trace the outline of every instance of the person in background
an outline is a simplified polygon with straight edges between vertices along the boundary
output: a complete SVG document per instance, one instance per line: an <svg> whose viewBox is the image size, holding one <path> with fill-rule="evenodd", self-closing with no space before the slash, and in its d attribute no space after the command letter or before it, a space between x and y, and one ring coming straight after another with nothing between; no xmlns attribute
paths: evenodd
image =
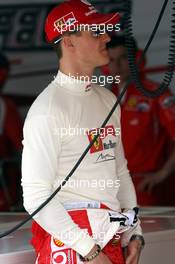
<svg viewBox="0 0 175 264"><path fill-rule="evenodd" d="M7 211L9 210L18 203L19 195L20 191L20 172L19 165L14 160L20 155L22 148L22 122L16 106L11 99L3 94L3 89L8 78L10 68L10 64L6 56L0 53L0 211Z"/></svg>
<svg viewBox="0 0 175 264"><path fill-rule="evenodd" d="M175 96L171 93L169 89L162 95L154 99L149 98L140 93L133 82L129 82L127 91L121 102L121 116L122 138L125 153L128 163L128 167L132 176L136 189L139 205L158 205L162 203L162 199L160 189L160 184L164 182L175 170ZM130 72L128 62L128 55L125 43L125 37L122 35L117 36L115 35L111 37L111 41L107 45L110 58L109 71L112 76L120 75L120 83L118 84L113 83L112 88L112 92L117 96L128 81L130 77ZM152 90L158 87L158 83L148 79L141 72L140 77L144 86ZM138 50L135 39L133 41L136 53L136 63L141 55L141 50ZM140 70L143 70L145 66L146 60L144 60L140 66ZM168 150L169 141L171 141L172 150L168 153L167 148Z"/></svg>

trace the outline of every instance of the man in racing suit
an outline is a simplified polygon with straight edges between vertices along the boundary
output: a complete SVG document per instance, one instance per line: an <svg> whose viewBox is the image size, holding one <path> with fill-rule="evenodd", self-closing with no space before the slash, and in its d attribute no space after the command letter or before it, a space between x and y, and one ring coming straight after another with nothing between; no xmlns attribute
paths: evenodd
<svg viewBox="0 0 175 264"><path fill-rule="evenodd" d="M119 19L119 13L104 15L100 14L87 0L70 0L51 10L46 20L45 29L48 41L53 45L59 57L59 70L57 75L49 85L37 98L28 112L24 127L24 146L22 162L22 182L24 197L24 206L30 214L43 203L64 180L89 143L100 130L100 136L91 147L88 153L73 175L52 200L39 212L34 217L32 245L36 248L37 258L36 263L77 263L108 264L112 263L119 264L125 264L121 246L126 247L126 264L137 264L143 242L142 233L137 216L137 209L133 210L137 205L134 187L127 168L127 163L124 157L120 134L120 108L118 107L105 128L98 130L115 101L115 96L109 91L90 82L95 67L107 64L109 60L106 44L110 39L107 33L87 28L83 30L75 30L75 26L79 28L83 24L107 24L115 25Z"/></svg>

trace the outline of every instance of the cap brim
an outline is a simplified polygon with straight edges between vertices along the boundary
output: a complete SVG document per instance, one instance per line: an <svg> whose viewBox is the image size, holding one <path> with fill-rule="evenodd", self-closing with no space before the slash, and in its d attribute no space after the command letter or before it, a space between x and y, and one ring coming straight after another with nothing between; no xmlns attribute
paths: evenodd
<svg viewBox="0 0 175 264"><path fill-rule="evenodd" d="M106 24L104 25L110 24L114 25L120 22L121 17L119 13L103 14L96 13L95 15L94 13L94 18L89 21L88 20L88 24Z"/></svg>

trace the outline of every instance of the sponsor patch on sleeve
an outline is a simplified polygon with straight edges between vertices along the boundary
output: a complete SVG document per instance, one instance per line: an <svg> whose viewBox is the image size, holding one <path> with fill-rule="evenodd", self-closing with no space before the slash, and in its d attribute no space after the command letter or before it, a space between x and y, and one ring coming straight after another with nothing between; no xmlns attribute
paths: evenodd
<svg viewBox="0 0 175 264"><path fill-rule="evenodd" d="M173 106L174 105L175 107L175 95L171 95L167 97L162 100L161 104L163 108L167 108Z"/></svg>

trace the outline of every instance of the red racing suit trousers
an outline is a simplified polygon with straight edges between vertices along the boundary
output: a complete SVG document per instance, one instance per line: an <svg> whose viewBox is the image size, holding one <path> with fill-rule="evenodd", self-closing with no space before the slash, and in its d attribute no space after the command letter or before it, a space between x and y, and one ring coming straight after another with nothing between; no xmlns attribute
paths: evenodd
<svg viewBox="0 0 175 264"><path fill-rule="evenodd" d="M32 229L33 237L31 242L36 252L37 258L35 264L80 264L84 262L81 262L78 254L72 249L68 247L63 243L57 239L52 236L48 233L33 220ZM125 262L120 241L119 239L116 240L114 236L103 249L103 253L107 255L110 260L113 264L125 264ZM87 229L90 236L92 236L92 232L88 218L86 209L68 211L73 221L78 224L81 229Z"/></svg>

